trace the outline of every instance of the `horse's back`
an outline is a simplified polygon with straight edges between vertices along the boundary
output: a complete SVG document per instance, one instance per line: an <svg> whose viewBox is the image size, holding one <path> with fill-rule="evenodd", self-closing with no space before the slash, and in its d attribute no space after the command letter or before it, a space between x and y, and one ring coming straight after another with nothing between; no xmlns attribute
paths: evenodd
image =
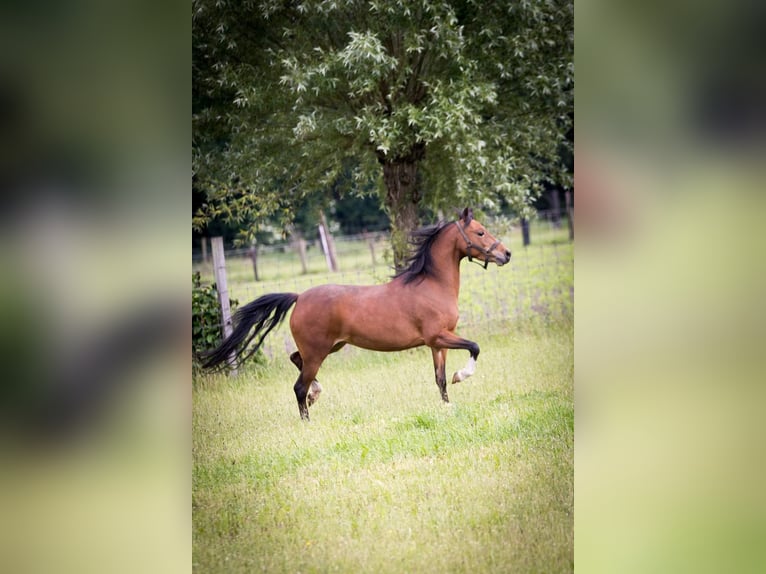
<svg viewBox="0 0 766 574"><path fill-rule="evenodd" d="M308 290L300 295L291 318L291 328L296 339L320 341L322 346L334 345L340 341L368 349L391 351L400 350L424 344L418 318L412 311L410 303L397 292L396 285L389 284L365 286L337 285L322 285Z"/></svg>
<svg viewBox="0 0 766 574"><path fill-rule="evenodd" d="M314 287L299 295L296 307L301 306L312 313L325 311L325 313L342 312L358 308L370 312L377 307L393 303L393 299L398 299L390 283L378 285L349 285L327 284ZM323 307L322 311L316 307Z"/></svg>
<svg viewBox="0 0 766 574"><path fill-rule="evenodd" d="M324 311L328 312L338 305L346 305L351 301L358 298L361 293L377 286L361 286L330 284L326 284L313 287L300 294L296 303L296 311L301 307L305 310L312 313Z"/></svg>
<svg viewBox="0 0 766 574"><path fill-rule="evenodd" d="M317 342L322 341L326 344L333 344L342 337L349 312L356 306L355 302L360 299L359 294L370 287L329 284L312 287L300 294L296 302L290 321L291 330L296 339L310 339Z"/></svg>
<svg viewBox="0 0 766 574"><path fill-rule="evenodd" d="M364 286L326 284L311 288L300 294L296 303L291 321L306 321L328 323L341 320L347 315L362 313L379 304L384 298L384 285Z"/></svg>

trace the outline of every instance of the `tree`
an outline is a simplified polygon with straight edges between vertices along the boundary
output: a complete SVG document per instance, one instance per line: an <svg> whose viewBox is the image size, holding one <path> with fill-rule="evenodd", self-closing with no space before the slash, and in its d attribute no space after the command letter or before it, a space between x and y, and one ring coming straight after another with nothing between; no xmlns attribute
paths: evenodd
<svg viewBox="0 0 766 574"><path fill-rule="evenodd" d="M313 191L329 193L343 183L347 192L376 194L391 221L395 264L399 267L406 257L406 235L419 224L419 212L424 209L447 211L465 203L493 211L501 197L520 214L526 214L545 180L569 187L571 176L560 162L558 151L570 126L573 101L573 4L571 0L537 0L484 3L480 1L333 0L294 2L230 3L220 0L193 0L193 152L195 177L206 189L209 198L194 220L198 226L214 218L246 221L277 213L288 220L298 204Z"/></svg>

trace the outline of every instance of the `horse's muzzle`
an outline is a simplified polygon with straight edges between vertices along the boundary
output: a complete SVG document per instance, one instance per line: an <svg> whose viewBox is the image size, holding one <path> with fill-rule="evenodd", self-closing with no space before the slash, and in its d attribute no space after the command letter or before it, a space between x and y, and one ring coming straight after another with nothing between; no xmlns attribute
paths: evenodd
<svg viewBox="0 0 766 574"><path fill-rule="evenodd" d="M511 252L507 250L503 253L495 251L493 254L495 261L498 266L502 266L510 262L511 256Z"/></svg>

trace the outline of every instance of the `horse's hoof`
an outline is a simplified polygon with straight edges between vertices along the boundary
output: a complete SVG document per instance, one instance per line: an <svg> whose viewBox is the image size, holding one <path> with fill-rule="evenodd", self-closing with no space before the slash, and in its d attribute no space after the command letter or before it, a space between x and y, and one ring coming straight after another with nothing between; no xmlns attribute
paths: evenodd
<svg viewBox="0 0 766 574"><path fill-rule="evenodd" d="M461 382L462 379L459 377L459 373L457 372L456 372L453 374L452 383L453 384L460 382Z"/></svg>
<svg viewBox="0 0 766 574"><path fill-rule="evenodd" d="M307 396L307 400L308 406L312 406L316 402L317 402L322 391L322 387L317 380L314 380L311 385L309 392Z"/></svg>

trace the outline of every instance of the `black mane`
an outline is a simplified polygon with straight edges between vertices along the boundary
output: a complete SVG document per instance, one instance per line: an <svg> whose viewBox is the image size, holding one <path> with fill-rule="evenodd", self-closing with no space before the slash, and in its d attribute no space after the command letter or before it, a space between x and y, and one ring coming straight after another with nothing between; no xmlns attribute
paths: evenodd
<svg viewBox="0 0 766 574"><path fill-rule="evenodd" d="M433 262L431 254L431 248L440 231L450 223L446 221L440 221L438 223L418 229L412 232L410 236L410 244L415 247L415 252L406 260L406 267L396 272L394 278L402 277L405 284L411 283L417 280L421 280L433 272Z"/></svg>

